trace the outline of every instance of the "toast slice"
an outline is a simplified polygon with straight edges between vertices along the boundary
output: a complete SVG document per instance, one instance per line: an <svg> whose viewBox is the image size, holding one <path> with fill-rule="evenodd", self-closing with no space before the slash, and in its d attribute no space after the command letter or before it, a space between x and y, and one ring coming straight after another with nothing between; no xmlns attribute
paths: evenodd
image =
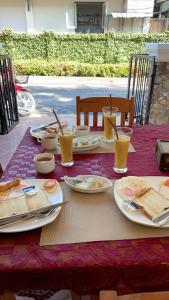
<svg viewBox="0 0 169 300"><path fill-rule="evenodd" d="M11 216L15 214L23 213L28 211L28 208L25 200L25 196L23 195L18 197L7 199L9 200L0 200L0 218Z"/></svg>
<svg viewBox="0 0 169 300"><path fill-rule="evenodd" d="M169 200L169 187L167 186L161 186L159 190L159 193L168 200Z"/></svg>
<svg viewBox="0 0 169 300"><path fill-rule="evenodd" d="M52 204L48 199L47 195L45 194L46 193L40 190L38 193L30 197L26 197L26 201L25 199L28 209L28 211L30 211L41 208L48 206L50 206Z"/></svg>
<svg viewBox="0 0 169 300"><path fill-rule="evenodd" d="M158 192L152 188L143 195L133 200L135 203L142 207L144 211L151 219L166 209L169 208L169 201Z"/></svg>
<svg viewBox="0 0 169 300"><path fill-rule="evenodd" d="M134 199L142 195L148 191L151 187L149 186L148 182L141 178L142 177L131 176L127 176L129 177L125 177L119 180L118 181L117 187L117 191L119 195L123 200Z"/></svg>

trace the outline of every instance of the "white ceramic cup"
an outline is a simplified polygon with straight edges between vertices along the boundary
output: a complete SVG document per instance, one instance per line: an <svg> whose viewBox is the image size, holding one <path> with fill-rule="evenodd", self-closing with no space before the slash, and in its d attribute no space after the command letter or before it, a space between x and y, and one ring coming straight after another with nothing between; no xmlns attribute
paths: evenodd
<svg viewBox="0 0 169 300"><path fill-rule="evenodd" d="M58 138L56 133L46 133L48 134L44 134L41 139L41 143L44 149L49 150L53 150L57 148L58 142Z"/></svg>
<svg viewBox="0 0 169 300"><path fill-rule="evenodd" d="M47 174L51 172L55 169L55 158L53 154L49 153L43 153L35 155L34 159L34 163L36 171L39 173L43 174Z"/></svg>

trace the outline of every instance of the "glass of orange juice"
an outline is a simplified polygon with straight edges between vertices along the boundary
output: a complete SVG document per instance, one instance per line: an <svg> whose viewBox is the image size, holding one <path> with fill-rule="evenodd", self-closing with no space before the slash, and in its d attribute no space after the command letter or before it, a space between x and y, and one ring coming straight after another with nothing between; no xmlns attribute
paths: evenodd
<svg viewBox="0 0 169 300"><path fill-rule="evenodd" d="M116 126L116 113L118 110L118 108L114 107L105 107L101 110L103 111L104 129L104 140L105 142L110 143L114 141L114 130L112 124L115 126Z"/></svg>
<svg viewBox="0 0 169 300"><path fill-rule="evenodd" d="M115 135L114 143L115 155L114 165L113 170L117 173L123 173L127 172L128 169L127 166L128 150L130 142L131 135L133 131L133 129L126 127L116 127L117 135L117 136ZM118 135L118 139L117 137Z"/></svg>
<svg viewBox="0 0 169 300"><path fill-rule="evenodd" d="M73 166L74 163L73 158L73 131L68 129L62 129L62 132L60 132L58 133L59 137L60 148L61 152L61 165L65 167L69 167ZM62 133L63 132L63 135Z"/></svg>

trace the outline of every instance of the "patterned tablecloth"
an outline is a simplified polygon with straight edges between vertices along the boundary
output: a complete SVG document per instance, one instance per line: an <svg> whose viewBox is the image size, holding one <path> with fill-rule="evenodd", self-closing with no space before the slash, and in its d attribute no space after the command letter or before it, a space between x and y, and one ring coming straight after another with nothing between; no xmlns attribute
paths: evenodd
<svg viewBox="0 0 169 300"><path fill-rule="evenodd" d="M169 238L160 238L106 242L100 242L39 247L39 240L41 229L18 234L0 234L0 289L2 290L7 288L12 290L27 289L45 289L50 290L69 289L74 290L82 294L92 293L96 293L101 289L118 289L123 290L123 287L127 286L129 291L141 291L162 290L169 289ZM135 127L132 139L132 143L136 151L135 153L129 153L129 160L128 164L129 170L126 175L168 176L169 172L163 173L159 171L155 154L156 139L169 139L169 126L149 126ZM51 174L48 178L55 178L60 180L63 175L90 174L95 174L105 176L109 178L118 178L121 176L114 173L112 169L114 154L74 154L75 165L69 169L65 168L60 165L60 155L56 155L56 171ZM7 180L15 177L30 178L42 178L36 175L33 162L33 158L35 154L42 151L41 145L31 138L28 129L23 139L6 169L2 180Z"/></svg>

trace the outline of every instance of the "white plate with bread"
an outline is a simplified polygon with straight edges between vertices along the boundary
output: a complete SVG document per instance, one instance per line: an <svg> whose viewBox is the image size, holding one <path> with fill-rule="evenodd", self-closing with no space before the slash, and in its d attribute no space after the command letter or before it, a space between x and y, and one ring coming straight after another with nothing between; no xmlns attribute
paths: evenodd
<svg viewBox="0 0 169 300"><path fill-rule="evenodd" d="M169 227L169 220L162 226L158 223L153 221L155 218L169 209L169 177L153 176L140 177L132 176L127 177L123 177L122 179L116 180L114 187L114 198L119 208L124 215L130 220L136 223L148 226L157 227ZM137 208L132 209L133 204ZM127 205L130 201L131 205Z"/></svg>
<svg viewBox="0 0 169 300"><path fill-rule="evenodd" d="M32 137L39 139L41 139L45 134L50 133L56 133L58 129L58 124L52 124L51 122L51 125L46 124L48 125L44 126L46 125L32 125L30 128L30 133ZM63 121L62 120L61 125L63 128L67 126L67 121Z"/></svg>
<svg viewBox="0 0 169 300"><path fill-rule="evenodd" d="M56 180L36 179L28 179L24 180L17 179L7 182L1 182L0 185L0 233L11 233L27 231L35 229L46 225L50 223L56 219L61 210L61 207L56 208L50 215L42 217L35 216L24 220L24 218L12 223L5 226L1 225L7 220L13 220L13 218L18 217L23 214L28 214L42 209L46 207L49 207L58 203L63 203L63 196L60 184Z"/></svg>

